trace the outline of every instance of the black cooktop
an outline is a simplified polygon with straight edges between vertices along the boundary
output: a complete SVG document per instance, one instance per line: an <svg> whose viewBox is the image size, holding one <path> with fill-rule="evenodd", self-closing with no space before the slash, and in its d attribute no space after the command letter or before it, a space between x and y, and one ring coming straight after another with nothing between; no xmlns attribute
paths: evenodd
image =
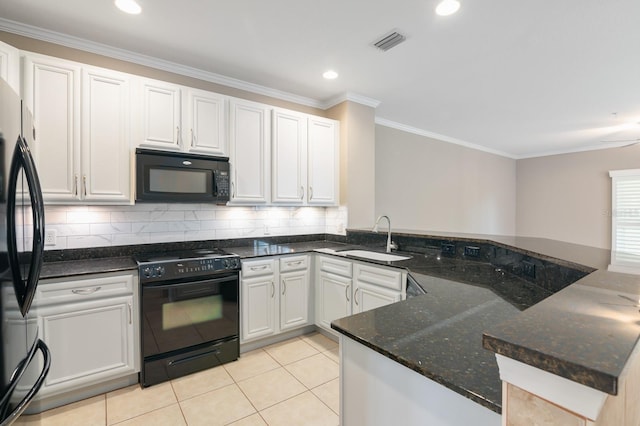
<svg viewBox="0 0 640 426"><path fill-rule="evenodd" d="M192 249L176 251L150 253L140 254L133 257L139 263L146 263L166 261L190 259L209 258L216 258L230 256L237 256L218 248L208 248L206 249Z"/></svg>

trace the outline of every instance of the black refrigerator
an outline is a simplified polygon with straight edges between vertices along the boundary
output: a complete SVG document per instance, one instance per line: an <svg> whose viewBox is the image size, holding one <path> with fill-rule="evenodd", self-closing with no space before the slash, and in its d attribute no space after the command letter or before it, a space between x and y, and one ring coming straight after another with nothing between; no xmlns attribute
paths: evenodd
<svg viewBox="0 0 640 426"><path fill-rule="evenodd" d="M35 139L30 112L24 108L20 98L5 81L0 78L0 346L0 426L6 426L14 423L27 407L44 382L49 369L51 357L48 348L38 336L38 326L34 300L43 259L44 237L44 207L39 180L29 145Z"/></svg>

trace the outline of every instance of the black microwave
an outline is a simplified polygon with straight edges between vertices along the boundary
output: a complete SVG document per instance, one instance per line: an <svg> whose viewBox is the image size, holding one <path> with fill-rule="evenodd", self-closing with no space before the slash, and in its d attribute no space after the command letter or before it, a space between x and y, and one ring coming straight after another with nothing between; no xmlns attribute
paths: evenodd
<svg viewBox="0 0 640 426"><path fill-rule="evenodd" d="M229 162L228 158L136 148L136 202L189 202L205 203L226 204L229 200L230 187Z"/></svg>

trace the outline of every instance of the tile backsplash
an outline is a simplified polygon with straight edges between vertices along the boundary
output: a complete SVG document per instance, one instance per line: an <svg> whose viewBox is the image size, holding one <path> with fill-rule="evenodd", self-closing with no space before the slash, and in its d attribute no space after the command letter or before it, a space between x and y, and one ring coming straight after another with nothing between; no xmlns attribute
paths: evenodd
<svg viewBox="0 0 640 426"><path fill-rule="evenodd" d="M347 207L255 207L233 206L212 206L208 204L138 204L129 206L45 206L46 231L55 230L55 245L47 245L45 249L50 250L167 242L258 237L304 234L327 233L344 235L347 222Z"/></svg>

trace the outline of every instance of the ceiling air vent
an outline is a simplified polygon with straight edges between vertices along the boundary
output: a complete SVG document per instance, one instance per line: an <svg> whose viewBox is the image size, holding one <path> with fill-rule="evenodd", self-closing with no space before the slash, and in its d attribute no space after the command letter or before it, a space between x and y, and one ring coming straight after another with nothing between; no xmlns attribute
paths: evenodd
<svg viewBox="0 0 640 426"><path fill-rule="evenodd" d="M379 40L374 42L374 46L379 49L383 51L387 51L392 48L396 46L406 40L405 36L395 31L386 35Z"/></svg>

